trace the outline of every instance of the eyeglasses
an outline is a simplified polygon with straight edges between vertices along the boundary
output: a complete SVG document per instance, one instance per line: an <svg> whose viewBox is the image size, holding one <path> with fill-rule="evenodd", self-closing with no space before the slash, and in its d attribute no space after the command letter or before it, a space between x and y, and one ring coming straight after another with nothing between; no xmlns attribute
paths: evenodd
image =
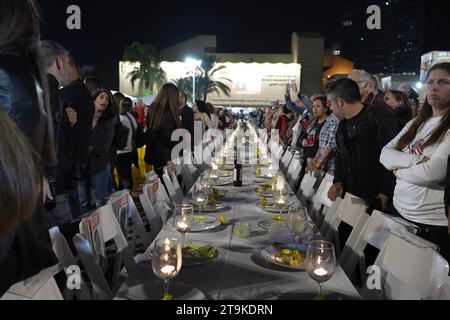
<svg viewBox="0 0 450 320"><path fill-rule="evenodd" d="M450 80L445 79L441 79L436 81L432 80L428 80L426 83L427 88L428 87L433 87L436 83L438 87L450 86Z"/></svg>

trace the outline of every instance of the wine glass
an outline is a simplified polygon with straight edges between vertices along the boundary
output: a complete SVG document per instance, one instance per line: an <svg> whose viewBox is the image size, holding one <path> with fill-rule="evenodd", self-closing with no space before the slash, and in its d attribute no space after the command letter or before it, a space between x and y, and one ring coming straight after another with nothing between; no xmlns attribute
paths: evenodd
<svg viewBox="0 0 450 320"><path fill-rule="evenodd" d="M322 284L327 281L330 280L334 273L336 268L336 258L334 245L332 243L324 241L311 241L308 246L305 263L306 269L310 277L319 284L318 293L319 298L322 294Z"/></svg>
<svg viewBox="0 0 450 320"><path fill-rule="evenodd" d="M288 225L290 230L293 234L295 238L295 242L298 246L300 236L304 234L304 233L307 228L307 209L302 207L294 207L290 206L289 208L288 221Z"/></svg>
<svg viewBox="0 0 450 320"><path fill-rule="evenodd" d="M209 187L207 184L203 183L199 183L194 186L194 188L192 194L193 203L199 208L200 216L202 213L202 209L206 207L207 207L209 198Z"/></svg>
<svg viewBox="0 0 450 320"><path fill-rule="evenodd" d="M167 238L156 241L153 251L152 260L152 268L155 276L164 281L164 295L163 299L168 300L172 299L169 293L169 281L176 277L181 269L182 263L182 252L180 244L177 239Z"/></svg>
<svg viewBox="0 0 450 320"><path fill-rule="evenodd" d="M285 207L289 200L289 194L287 190L285 189L275 189L273 192L273 197L274 205L278 207L280 211L280 215L279 217L281 222L282 218L283 208Z"/></svg>
<svg viewBox="0 0 450 320"><path fill-rule="evenodd" d="M181 233L181 247L183 248L185 247L186 233L190 232L195 224L195 220L193 206L188 203L179 204L175 207L174 218L174 226L177 231Z"/></svg>

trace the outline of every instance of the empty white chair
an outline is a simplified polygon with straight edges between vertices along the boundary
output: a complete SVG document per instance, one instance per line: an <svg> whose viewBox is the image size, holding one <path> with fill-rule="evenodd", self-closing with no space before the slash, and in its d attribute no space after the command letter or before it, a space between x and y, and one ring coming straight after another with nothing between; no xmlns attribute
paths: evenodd
<svg viewBox="0 0 450 320"><path fill-rule="evenodd" d="M161 230L163 225L167 220L170 213L170 208L164 201L158 200L158 190L164 188L158 179L151 184L144 185L143 192L139 197L141 203L146 216L149 222L150 226L150 241L154 241L157 236Z"/></svg>
<svg viewBox="0 0 450 320"><path fill-rule="evenodd" d="M140 239L145 249L149 247L151 243L150 235L148 233L132 197L131 196L128 191L119 197L113 198L109 201L112 207L115 216L120 226L125 238L128 238L128 222L130 218L133 223L132 246L131 245L132 254L135 255L136 253L136 242L138 237Z"/></svg>
<svg viewBox="0 0 450 320"><path fill-rule="evenodd" d="M61 267L67 272L67 268L71 267L78 266L78 263L74 256L66 239L60 231L58 227L54 227L49 230L53 250L59 262ZM80 290L70 290L69 288L65 288L63 295L65 300L73 300L76 295L78 300L91 300L92 298L90 293L84 280L80 273Z"/></svg>
<svg viewBox="0 0 450 320"><path fill-rule="evenodd" d="M312 199L314 192L314 186L316 185L317 179L314 175L314 173L307 173L303 178L298 191L297 196L302 204L306 206L308 202Z"/></svg>
<svg viewBox="0 0 450 320"><path fill-rule="evenodd" d="M377 290L371 286L371 282L366 284L362 292L363 297L367 299L419 300L438 299L441 293L441 289L446 285L448 279L449 265L447 261L433 248L433 244L410 233L398 231L393 231L390 236L385 242L383 247L375 263L380 268L381 274L381 290Z"/></svg>
<svg viewBox="0 0 450 320"><path fill-rule="evenodd" d="M406 232L416 233L417 229L406 221L401 221L378 211L374 211L367 221L358 238L352 243L347 243L339 260L342 267L346 274L350 277L354 274L355 269L358 263L360 266L361 278L364 283L366 276L366 264L364 252L368 244L379 250L381 250L384 244L390 236L392 231L397 230L402 230Z"/></svg>
<svg viewBox="0 0 450 320"><path fill-rule="evenodd" d="M281 163L280 168L283 173L285 173L289 167L290 164L294 156L294 154L291 148L288 148L285 153L281 161Z"/></svg>
<svg viewBox="0 0 450 320"><path fill-rule="evenodd" d="M297 157L295 155L290 164L286 175L286 179L292 189L294 189L297 182L300 177L300 174L302 169L301 160Z"/></svg>
<svg viewBox="0 0 450 320"><path fill-rule="evenodd" d="M74 244L88 275L93 287L93 296L98 299L105 300L112 299L120 284L119 277L123 261L128 274L133 274L137 267L136 263L118 222L114 214L111 204L107 205L97 210L89 216L83 219L80 224L80 233L74 236L73 240ZM112 268L112 282L109 284L104 275L104 263L106 260L105 243L113 240L117 250Z"/></svg>
<svg viewBox="0 0 450 320"><path fill-rule="evenodd" d="M323 234L328 241L334 241L336 250L336 255L339 259L342 249L340 243L339 228L342 222L343 222L352 227L352 231L347 241L348 244L352 245L358 238L363 229L363 228L369 217L366 211L367 209L367 204L361 199L349 193L347 193L343 201L340 202L338 209L334 212L330 212L327 214L332 216L326 220L325 228Z"/></svg>
<svg viewBox="0 0 450 320"><path fill-rule="evenodd" d="M331 174L326 174L318 188L318 189L313 198L312 201L309 212L312 219L318 227L320 227L325 217L332 206L333 202L328 198L328 193L333 184L334 176L330 175Z"/></svg>
<svg viewBox="0 0 450 320"><path fill-rule="evenodd" d="M184 197L180 186L178 180L176 173L176 166L174 163L170 163L167 167L164 168L163 180L166 188L172 201L176 203L181 203Z"/></svg>

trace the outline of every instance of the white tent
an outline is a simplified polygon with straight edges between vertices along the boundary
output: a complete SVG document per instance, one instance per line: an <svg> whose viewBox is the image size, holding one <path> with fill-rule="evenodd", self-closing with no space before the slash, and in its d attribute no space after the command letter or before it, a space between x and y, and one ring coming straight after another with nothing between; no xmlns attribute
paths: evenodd
<svg viewBox="0 0 450 320"><path fill-rule="evenodd" d="M142 99L145 105L150 106L154 101L156 97L156 95L148 95L150 96L146 96L139 99Z"/></svg>

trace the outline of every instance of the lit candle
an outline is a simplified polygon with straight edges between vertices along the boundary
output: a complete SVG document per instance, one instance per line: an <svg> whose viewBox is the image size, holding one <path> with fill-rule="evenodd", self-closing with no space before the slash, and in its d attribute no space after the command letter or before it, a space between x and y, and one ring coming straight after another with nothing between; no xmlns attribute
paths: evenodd
<svg viewBox="0 0 450 320"><path fill-rule="evenodd" d="M317 268L319 269L314 270L314 274L321 277L326 276L328 273L325 269L321 268Z"/></svg>
<svg viewBox="0 0 450 320"><path fill-rule="evenodd" d="M276 179L276 191L283 191L284 189L284 182L282 177L280 176L279 175Z"/></svg>
<svg viewBox="0 0 450 320"><path fill-rule="evenodd" d="M213 163L212 166L212 170L218 170L219 168L217 164L215 163Z"/></svg>
<svg viewBox="0 0 450 320"><path fill-rule="evenodd" d="M175 267L173 266L166 266L161 269L161 272L166 275L171 275L175 271Z"/></svg>
<svg viewBox="0 0 450 320"><path fill-rule="evenodd" d="M178 229L182 231L185 231L189 229L189 225L185 222L187 221L181 221L179 222L178 223Z"/></svg>

